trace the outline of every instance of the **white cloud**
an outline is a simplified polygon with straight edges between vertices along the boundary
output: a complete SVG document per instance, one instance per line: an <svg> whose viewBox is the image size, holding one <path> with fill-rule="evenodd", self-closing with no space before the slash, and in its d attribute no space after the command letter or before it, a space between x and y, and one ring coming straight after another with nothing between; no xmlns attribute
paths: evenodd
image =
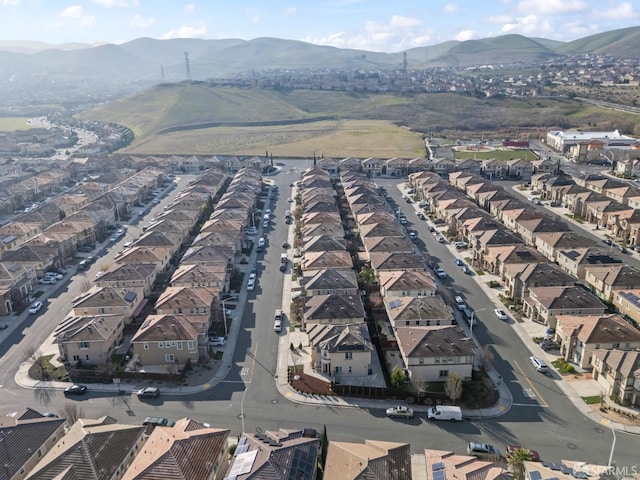
<svg viewBox="0 0 640 480"><path fill-rule="evenodd" d="M597 10L594 12L599 18L618 19L629 19L637 17L638 13L634 11L633 5L627 2L623 2L613 8L604 10Z"/></svg>
<svg viewBox="0 0 640 480"><path fill-rule="evenodd" d="M497 24L502 24L513 23L514 21L513 17L512 17L508 15L495 15L497 16L492 16L487 18L486 20L488 23Z"/></svg>
<svg viewBox="0 0 640 480"><path fill-rule="evenodd" d="M586 2L582 0L523 0L517 4L517 9L525 14L550 15L555 15L578 12L584 12L588 7Z"/></svg>
<svg viewBox="0 0 640 480"><path fill-rule="evenodd" d="M191 3L192 4L186 4L184 7L185 12L189 13L193 13L196 9L196 5Z"/></svg>
<svg viewBox="0 0 640 480"><path fill-rule="evenodd" d="M138 0L92 0L94 3L102 6L108 8L118 7L123 8L138 7L139 4Z"/></svg>
<svg viewBox="0 0 640 480"><path fill-rule="evenodd" d="M465 30L458 32L454 37L455 40L460 41L465 41L470 40L474 38L476 32L472 30Z"/></svg>
<svg viewBox="0 0 640 480"><path fill-rule="evenodd" d="M392 15L390 22L390 26L393 28L401 28L417 26L421 25L422 22L418 19L396 15Z"/></svg>
<svg viewBox="0 0 640 480"><path fill-rule="evenodd" d="M3 0L2 3L3 6L7 6L14 7L20 5L21 1L22 0Z"/></svg>
<svg viewBox="0 0 640 480"><path fill-rule="evenodd" d="M205 27L197 27L183 26L176 29L171 30L160 37L162 39L185 38L204 38L207 32Z"/></svg>
<svg viewBox="0 0 640 480"><path fill-rule="evenodd" d="M459 13L463 10L456 4L448 4L443 7L443 13L452 14Z"/></svg>
<svg viewBox="0 0 640 480"><path fill-rule="evenodd" d="M130 26L138 28L145 28L150 26L156 23L156 18L152 17L144 17L141 15L134 15L130 22Z"/></svg>
<svg viewBox="0 0 640 480"><path fill-rule="evenodd" d="M292 6L285 8L285 14L288 15L293 15L297 13L297 8L293 6Z"/></svg>
<svg viewBox="0 0 640 480"><path fill-rule="evenodd" d="M500 34L506 34L517 33L528 36L541 36L552 33L557 33L547 18L541 18L536 15L526 15L528 16L512 19L510 23L505 23L500 30Z"/></svg>
<svg viewBox="0 0 640 480"><path fill-rule="evenodd" d="M80 19L80 20L77 25L81 28L87 28L92 27L95 25L96 21L96 17L94 16L85 16Z"/></svg>
<svg viewBox="0 0 640 480"><path fill-rule="evenodd" d="M80 5L71 5L67 7L60 13L60 17L61 16L65 18L81 18L83 14L83 7Z"/></svg>

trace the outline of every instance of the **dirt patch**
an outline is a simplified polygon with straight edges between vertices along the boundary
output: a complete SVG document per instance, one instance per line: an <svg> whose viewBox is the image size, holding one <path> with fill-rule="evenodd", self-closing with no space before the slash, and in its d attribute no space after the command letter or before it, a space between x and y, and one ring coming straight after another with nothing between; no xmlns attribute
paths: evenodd
<svg viewBox="0 0 640 480"><path fill-rule="evenodd" d="M330 384L314 376L308 375L300 371L294 373L290 373L289 378L289 382L294 389L302 393L322 395L332 395Z"/></svg>
<svg viewBox="0 0 640 480"><path fill-rule="evenodd" d="M635 426L640 426L640 419L634 419L609 410L600 410L601 404L594 404L590 405L593 410L598 412L600 416L611 421L626 425Z"/></svg>

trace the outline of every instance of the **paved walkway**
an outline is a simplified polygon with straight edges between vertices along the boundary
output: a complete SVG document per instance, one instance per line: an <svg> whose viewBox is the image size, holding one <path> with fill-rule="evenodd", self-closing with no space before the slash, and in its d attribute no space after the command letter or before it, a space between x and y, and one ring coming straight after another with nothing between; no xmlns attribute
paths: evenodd
<svg viewBox="0 0 640 480"><path fill-rule="evenodd" d="M302 394L292 389L287 380L287 370L290 354L290 342L296 338L296 333L289 333L288 322L291 299L291 276L288 272L284 277L282 305L286 319L283 325L283 333L280 337L275 381L277 389L287 400L301 404L364 409L385 409L398 402L353 398ZM229 333L222 360L206 381L196 385L162 386L162 395L186 395L205 391L214 387L224 379L231 367L233 354L240 329L240 325L246 299L246 290L244 287L238 296L238 306ZM584 402L581 397L586 393L590 393L589 386L565 381L559 376L554 381L579 411L596 422L617 430L640 435L640 427L625 425L606 419ZM490 408L473 410L467 409L463 410L464 417L469 419L496 418L506 413L511 407L513 402L511 392L497 371L493 370L488 372L499 394L499 401ZM526 321L522 323L516 322L512 326L524 345L531 351L532 355L545 356L550 360L555 359L532 342L532 337L544 334L545 326ZM16 374L15 379L18 384L26 388L47 388L62 389L70 385L64 382L41 382L28 377L29 364L24 363ZM139 382L125 382L119 385L113 384L91 384L90 389L98 391L131 393L144 386ZM475 277L479 285L496 306L502 306L495 289L489 288L485 283L491 279L486 275ZM49 341L42 348L43 353L57 353L57 347ZM430 407L422 406L414 406L414 411L424 413ZM255 251L250 257L246 268L256 262ZM289 243L293 245L293 228L289 230ZM460 252L450 245L452 253L459 256ZM8 335L7 330L0 330L0 335ZM293 249L289 249L289 256L293 255Z"/></svg>

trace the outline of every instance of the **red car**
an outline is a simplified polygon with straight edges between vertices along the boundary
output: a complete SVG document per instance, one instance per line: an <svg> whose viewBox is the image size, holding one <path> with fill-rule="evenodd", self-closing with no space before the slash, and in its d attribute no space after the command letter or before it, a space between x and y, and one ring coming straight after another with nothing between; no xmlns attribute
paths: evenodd
<svg viewBox="0 0 640 480"><path fill-rule="evenodd" d="M506 456L508 459L510 455L516 450L522 448L527 448L525 447L511 445L506 446ZM538 452L534 450L528 449L531 453L531 460L534 461L540 461L540 457Z"/></svg>

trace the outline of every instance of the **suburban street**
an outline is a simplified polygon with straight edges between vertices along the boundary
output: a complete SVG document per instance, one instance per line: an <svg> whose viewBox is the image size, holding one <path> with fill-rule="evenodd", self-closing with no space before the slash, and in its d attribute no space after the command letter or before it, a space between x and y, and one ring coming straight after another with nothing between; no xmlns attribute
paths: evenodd
<svg viewBox="0 0 640 480"><path fill-rule="evenodd" d="M200 393L191 395L161 395L157 400L142 402L134 396L92 392L74 401L83 408L86 417L109 415L124 423L140 424L147 415L177 419L187 416L210 424L214 427L229 428L234 436L241 433L282 428L326 427L330 440L362 442L364 438L411 443L413 452L420 452L425 448L450 449L463 454L467 441L480 441L492 444L502 450L506 444L519 444L539 451L545 461L568 459L607 464L614 436L609 428L595 423L580 414L564 396L552 378L538 374L528 363L529 352L509 325L494 316L494 306L477 285L474 277L463 274L444 245L437 243L427 228L427 223L417 218L412 206L403 201L397 188L398 180L380 180L410 222L408 227L418 232L419 243L450 275L443 283L463 296L478 315L478 323L473 332L481 343L494 346L496 367L512 391L514 404L510 411L497 419L454 423L431 423L421 415L409 420L394 420L387 418L382 410L309 406L293 403L280 395L275 384L278 336L273 330L273 311L281 306L283 274L278 269L282 244L287 238L287 226L284 221L284 211L291 208L286 198L292 195L289 184L299 179L299 171L292 172L293 161L285 161L285 167L269 178L280 188L271 208L274 213L268 232L262 234L267 240L265 251L257 256L258 279L255 290L248 293L242 318L233 317L234 322L242 321L229 373L221 384ZM2 392L2 414L30 406L41 412L58 412L66 401L61 391L22 389L15 384L14 375L23 359L22 352L29 346L39 346L69 310L70 301L80 293L85 279L92 280L102 263L107 263L120 248L111 245L104 252L106 260L98 260L88 272L74 275L70 282L54 286L55 293L45 303L42 313L29 319L0 345L0 388ZM618 432L613 461L614 465L637 465L640 438ZM141 226L162 209L176 193L187 185L189 178L179 178L178 186L135 225L129 225L126 234L117 244L136 239L141 234Z"/></svg>

